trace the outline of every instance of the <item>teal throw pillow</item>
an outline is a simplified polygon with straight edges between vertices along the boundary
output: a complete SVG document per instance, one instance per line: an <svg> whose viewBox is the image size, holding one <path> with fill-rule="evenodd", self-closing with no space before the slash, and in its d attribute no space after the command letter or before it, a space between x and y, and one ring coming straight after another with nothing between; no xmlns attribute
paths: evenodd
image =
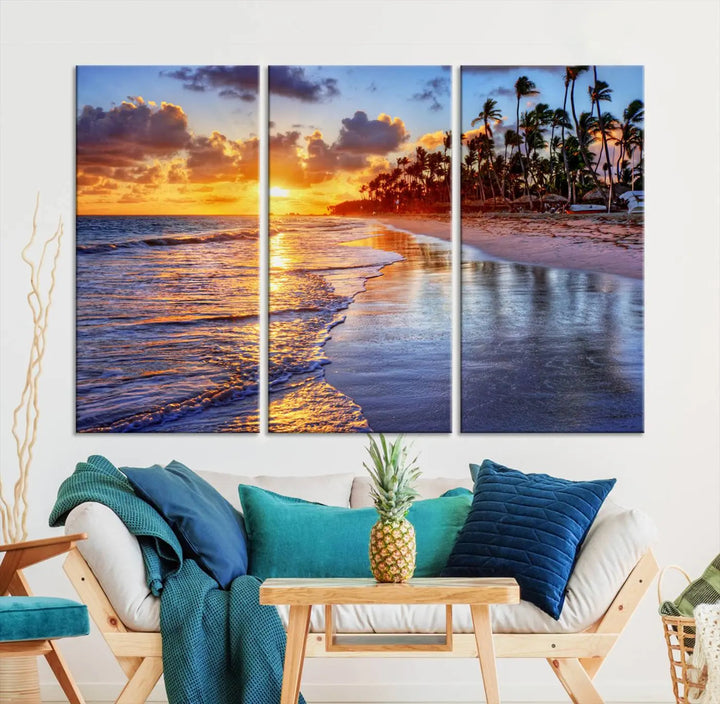
<svg viewBox="0 0 720 704"><path fill-rule="evenodd" d="M240 485L238 489L243 510L249 545L249 573L263 580L273 577L314 578L372 578L369 560L370 530L379 517L375 508L352 509L328 506L284 496L252 486ZM465 490L461 495L440 497L415 502L406 516L416 530L417 557L415 577L437 577L445 565L469 511L472 495Z"/></svg>

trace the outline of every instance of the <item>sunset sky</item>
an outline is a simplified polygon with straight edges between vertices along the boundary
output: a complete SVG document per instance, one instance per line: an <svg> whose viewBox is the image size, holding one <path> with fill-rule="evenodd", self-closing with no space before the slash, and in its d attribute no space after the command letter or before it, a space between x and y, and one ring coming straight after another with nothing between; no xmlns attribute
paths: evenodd
<svg viewBox="0 0 720 704"><path fill-rule="evenodd" d="M465 135L471 137L482 128L471 126L471 122L478 114L487 98L495 99L502 114L500 124L492 126L496 150L502 153L505 129L516 129L516 99L514 85L519 77L525 75L536 84L539 94L521 99L520 112L531 110L540 102L548 104L553 109L563 107L565 66L467 66L461 68L462 84L462 128ZM612 90L612 101L601 103L601 111L611 113L621 121L623 111L633 99L643 99L643 66L598 66L598 80L607 82ZM575 104L578 117L582 111L590 111L588 88L594 81L592 67L577 79L575 87ZM568 94L567 111L572 122L570 99Z"/></svg>
<svg viewBox="0 0 720 704"><path fill-rule="evenodd" d="M78 66L77 74L77 214L252 214L258 212L258 112L257 108L258 68L253 66Z"/></svg>
<svg viewBox="0 0 720 704"><path fill-rule="evenodd" d="M442 147L443 132L451 128L451 76L448 66L320 66L316 67L270 66L269 71L270 111L270 206L273 213L325 213L327 206L341 201L358 199L360 186L381 172L392 170L398 157L412 154L418 144L430 151Z"/></svg>

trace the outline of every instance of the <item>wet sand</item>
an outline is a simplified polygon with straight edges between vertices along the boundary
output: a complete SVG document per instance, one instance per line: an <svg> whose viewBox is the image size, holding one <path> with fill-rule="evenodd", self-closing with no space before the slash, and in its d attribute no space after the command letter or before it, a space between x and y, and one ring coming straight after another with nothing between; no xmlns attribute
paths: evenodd
<svg viewBox="0 0 720 704"><path fill-rule="evenodd" d="M462 244L478 248L492 257L512 262L620 275L638 279L643 279L643 260L644 238L642 217L618 213L597 215L538 214L526 213L497 213L462 217ZM449 216L425 216L383 215L378 220L404 230L450 240L451 229Z"/></svg>
<svg viewBox="0 0 720 704"><path fill-rule="evenodd" d="M445 242L427 240L378 226L374 236L352 243L400 253L405 259L383 268L382 275L368 280L365 291L358 294L348 309L345 322L333 329L324 351L332 362L324 368L327 382L360 405L371 429L377 432L451 432L451 251Z"/></svg>
<svg viewBox="0 0 720 704"><path fill-rule="evenodd" d="M466 218L463 222L463 255L462 278L462 432L643 432L643 332L642 223L623 216L588 216L505 214ZM393 216L382 221L404 230L450 239L450 224L446 217L407 218Z"/></svg>

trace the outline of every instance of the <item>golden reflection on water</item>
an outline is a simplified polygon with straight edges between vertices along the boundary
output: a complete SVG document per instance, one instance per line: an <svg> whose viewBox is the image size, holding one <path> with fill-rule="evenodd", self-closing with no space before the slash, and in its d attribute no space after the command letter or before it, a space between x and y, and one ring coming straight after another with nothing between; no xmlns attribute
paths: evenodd
<svg viewBox="0 0 720 704"><path fill-rule="evenodd" d="M367 422L362 415L360 407L325 381L317 378L312 374L296 381L291 389L278 398L271 397L269 408L269 432L308 432L319 433L342 432L360 432L369 430Z"/></svg>
<svg viewBox="0 0 720 704"><path fill-rule="evenodd" d="M298 263L298 259L293 256L292 249L286 245L284 236L281 232L271 237L269 257L269 262L270 270L277 269L286 270L291 268Z"/></svg>

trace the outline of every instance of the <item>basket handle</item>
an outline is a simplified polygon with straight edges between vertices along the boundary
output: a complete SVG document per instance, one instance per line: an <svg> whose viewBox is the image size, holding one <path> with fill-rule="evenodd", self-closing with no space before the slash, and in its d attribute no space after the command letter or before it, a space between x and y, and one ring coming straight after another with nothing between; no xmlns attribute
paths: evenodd
<svg viewBox="0 0 720 704"><path fill-rule="evenodd" d="M692 581L692 580L688 573L683 569L676 565L666 565L661 571L658 578L657 587L657 591L658 603L660 606L663 602L661 592L662 582L663 578L668 571L674 570L681 573L687 580L689 585Z"/></svg>

